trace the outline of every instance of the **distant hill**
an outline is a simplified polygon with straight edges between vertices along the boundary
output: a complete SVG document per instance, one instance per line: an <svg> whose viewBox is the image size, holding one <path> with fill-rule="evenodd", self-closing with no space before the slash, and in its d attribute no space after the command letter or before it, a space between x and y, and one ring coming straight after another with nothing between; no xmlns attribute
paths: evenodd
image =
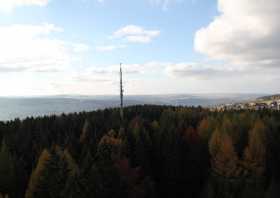
<svg viewBox="0 0 280 198"><path fill-rule="evenodd" d="M118 95L96 95L98 96L90 95L58 95L56 96L48 96L26 97L0 97L0 121L9 120L20 118L22 119L31 116L36 117L46 115L58 115L62 113L68 113L97 110L98 109L102 109L119 106L120 100ZM222 104L234 103L251 100L257 100L255 99L264 95L257 94L225 94L222 93L218 94L182 94L148 95L124 95L124 105L128 106L146 104L164 105L181 106L198 106L209 107Z"/></svg>
<svg viewBox="0 0 280 198"><path fill-rule="evenodd" d="M266 96L260 97L259 96L258 100L280 100L280 94L275 94L273 95Z"/></svg>

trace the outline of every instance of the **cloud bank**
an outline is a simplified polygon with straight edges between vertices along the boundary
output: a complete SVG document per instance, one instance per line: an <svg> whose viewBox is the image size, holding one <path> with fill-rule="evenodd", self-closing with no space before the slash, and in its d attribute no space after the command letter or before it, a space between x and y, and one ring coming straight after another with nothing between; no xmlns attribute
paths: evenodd
<svg viewBox="0 0 280 198"><path fill-rule="evenodd" d="M82 52L88 49L87 45L79 43L74 43L59 39L53 38L53 34L62 32L63 29L52 24L28 25L23 25L13 24L15 25L0 26L0 55L0 72L33 71L37 71L41 72L46 71L56 71L68 66L72 60L75 54Z"/></svg>
<svg viewBox="0 0 280 198"><path fill-rule="evenodd" d="M280 39L279 35L280 29L280 25L279 21L280 15L280 5L279 0L236 0L232 1L228 0L218 0L218 9L220 13L207 27L204 27L197 31L195 37L195 43L194 47L196 51L206 55L212 59L225 61L232 64L239 64L248 65L254 67L280 67L280 58L279 54L280 48Z"/></svg>

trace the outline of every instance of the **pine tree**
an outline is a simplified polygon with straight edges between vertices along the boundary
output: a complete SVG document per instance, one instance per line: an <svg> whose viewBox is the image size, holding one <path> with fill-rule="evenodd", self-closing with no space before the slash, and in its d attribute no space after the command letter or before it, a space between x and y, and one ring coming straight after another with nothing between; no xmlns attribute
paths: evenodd
<svg viewBox="0 0 280 198"><path fill-rule="evenodd" d="M94 194L91 196L96 197L104 198L115 197L120 197L124 192L122 186L121 178L117 169L115 165L117 161L122 158L122 140L118 138L116 132L112 130L105 134L101 139L98 146L96 157L97 157L96 162L91 168L88 175L87 181L91 184L92 188L89 190Z"/></svg>
<svg viewBox="0 0 280 198"><path fill-rule="evenodd" d="M92 129L92 127L89 121L87 120L86 120L83 126L82 132L80 136L80 143L84 144L85 143L89 141L88 139L91 131Z"/></svg>
<svg viewBox="0 0 280 198"><path fill-rule="evenodd" d="M3 138L2 143L2 144L0 152L0 196L1 194L1 193L6 196L13 193L14 187L15 174L14 169L14 162L12 158L11 154Z"/></svg>

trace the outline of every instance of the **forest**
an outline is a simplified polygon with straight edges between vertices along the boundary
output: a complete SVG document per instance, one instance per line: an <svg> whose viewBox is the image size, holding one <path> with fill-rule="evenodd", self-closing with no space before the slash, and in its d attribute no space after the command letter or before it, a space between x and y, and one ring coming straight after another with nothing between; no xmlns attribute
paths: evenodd
<svg viewBox="0 0 280 198"><path fill-rule="evenodd" d="M32 117L21 120L17 119L6 122L0 122L0 198L120 198L171 198L175 197L192 198L275 198L280 196L280 112L271 110L255 111L248 110L215 112L199 107L182 107L147 105L124 107L124 119L120 120L119 109L115 108L56 116Z"/></svg>

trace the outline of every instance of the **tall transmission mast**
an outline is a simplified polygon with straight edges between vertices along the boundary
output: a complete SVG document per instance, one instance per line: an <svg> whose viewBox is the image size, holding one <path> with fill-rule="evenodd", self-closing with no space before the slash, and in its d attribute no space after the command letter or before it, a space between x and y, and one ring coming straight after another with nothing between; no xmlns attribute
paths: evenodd
<svg viewBox="0 0 280 198"><path fill-rule="evenodd" d="M122 73L122 63L120 63L120 117L122 122L123 120L123 115L124 117L123 113L124 115L123 110L123 92L124 92L123 88Z"/></svg>

